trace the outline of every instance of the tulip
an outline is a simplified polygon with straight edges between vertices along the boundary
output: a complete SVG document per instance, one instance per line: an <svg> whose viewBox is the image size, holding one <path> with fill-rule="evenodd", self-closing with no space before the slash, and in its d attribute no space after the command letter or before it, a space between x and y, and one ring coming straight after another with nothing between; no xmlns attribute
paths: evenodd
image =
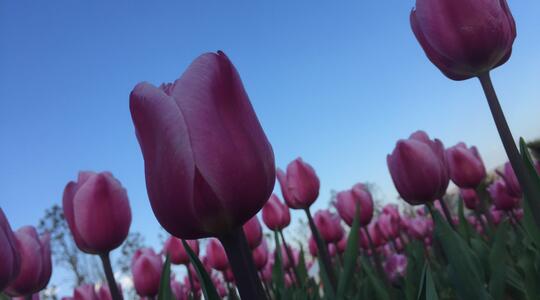
<svg viewBox="0 0 540 300"><path fill-rule="evenodd" d="M389 257L386 261L384 268L386 274L391 282L396 282L398 278L405 276L407 268L407 257L403 255L399 254L394 254Z"/></svg>
<svg viewBox="0 0 540 300"><path fill-rule="evenodd" d="M499 210L509 211L515 209L519 204L520 198L516 197L511 193L505 180L501 180L499 179L492 184L488 187L488 191L493 200L493 204L496 209Z"/></svg>
<svg viewBox="0 0 540 300"><path fill-rule="evenodd" d="M504 176L502 176L506 184L507 189L508 193L514 197L518 198L521 197L522 193L521 187L515 174L511 164L508 161L504 166Z"/></svg>
<svg viewBox="0 0 540 300"><path fill-rule="evenodd" d="M267 245L265 240L263 240L261 244L256 248L252 251L254 263L258 271L261 271L267 263L268 261L268 250Z"/></svg>
<svg viewBox="0 0 540 300"><path fill-rule="evenodd" d="M31 297L15 297L11 299L13 300L40 300L40 294L38 293L34 293L36 294L32 294ZM64 300L69 300L64 298L68 298L66 297L65 297L61 299ZM73 300L73 298L70 298L70 300Z"/></svg>
<svg viewBox="0 0 540 300"><path fill-rule="evenodd" d="M243 230L247 240L249 248L251 249L255 249L256 248L261 244L263 236L262 235L262 228L258 219L256 215L255 214L248 222L243 225Z"/></svg>
<svg viewBox="0 0 540 300"><path fill-rule="evenodd" d="M443 143L439 139L430 140L427 134L422 131L417 131L410 136L408 140L399 140L395 148L391 154L387 156L387 162L390 173L395 186L402 198L411 205L418 205L427 203L443 196L449 183L449 177Z"/></svg>
<svg viewBox="0 0 540 300"><path fill-rule="evenodd" d="M164 253L169 255L171 263L179 265L182 264L189 264L190 260L185 248L184 247L181 240L172 236L167 239L164 245L163 252ZM186 241L195 254L198 255L199 253L199 246L197 240L188 240Z"/></svg>
<svg viewBox="0 0 540 300"><path fill-rule="evenodd" d="M229 267L229 263L226 255L225 250L218 240L212 238L207 245L206 253L209 261L209 264L212 268L223 272Z"/></svg>
<svg viewBox="0 0 540 300"><path fill-rule="evenodd" d="M417 39L430 61L438 67L444 75L454 80L463 80L480 75L505 63L510 57L513 42L516 36L516 27L511 13L505 0L488 0L484 1L470 0L449 1L445 0L417 0L415 9L411 11L410 20L412 29Z"/></svg>
<svg viewBox="0 0 540 300"><path fill-rule="evenodd" d="M468 148L464 143L458 143L458 144L445 150L448 161L449 174L452 181L461 188L476 188L486 176L486 172L484 164L476 147L472 147Z"/></svg>
<svg viewBox="0 0 540 300"><path fill-rule="evenodd" d="M188 292L184 286L181 283L174 279L171 279L170 283L172 294L173 292L174 298L176 300L185 300L189 299L188 296Z"/></svg>
<svg viewBox="0 0 540 300"><path fill-rule="evenodd" d="M348 239L346 235L344 235L342 239L336 244L337 251L341 254L345 252L347 247Z"/></svg>
<svg viewBox="0 0 540 300"><path fill-rule="evenodd" d="M132 259L131 266L133 277L134 286L138 295L142 297L153 297L157 295L159 288L161 275L163 264L161 256L157 255L151 248L141 248L136 251Z"/></svg>
<svg viewBox="0 0 540 300"><path fill-rule="evenodd" d="M107 285L101 285L97 291L97 293L96 293L99 300L111 300L113 299L109 288ZM117 286L120 293L121 296L122 294L122 289L121 285L118 284Z"/></svg>
<svg viewBox="0 0 540 300"><path fill-rule="evenodd" d="M460 195L463 200L466 207L471 210L475 210L479 207L480 203L480 200L475 190L473 189L460 189Z"/></svg>
<svg viewBox="0 0 540 300"><path fill-rule="evenodd" d="M235 279L233 271L229 268L223 272L223 275L226 282L233 283L235 282Z"/></svg>
<svg viewBox="0 0 540 300"><path fill-rule="evenodd" d="M261 209L273 190L275 179L275 171L273 151L254 112L236 69L225 54L221 51L217 53L206 53L197 58L177 81L171 84L163 84L159 88L145 82L137 84L130 95L130 110L145 163L147 190L154 213L162 226L174 236L185 239L195 239L221 235L241 226Z"/></svg>
<svg viewBox="0 0 540 300"><path fill-rule="evenodd" d="M78 287L74 290L74 295L73 300L100 300L100 299L96 293L94 285L90 284L85 284Z"/></svg>
<svg viewBox="0 0 540 300"><path fill-rule="evenodd" d="M289 248L291 252L291 256L292 260L288 257L287 250L283 244L280 248L283 267L285 270L290 269L298 265L299 259L299 251L296 249Z"/></svg>
<svg viewBox="0 0 540 300"><path fill-rule="evenodd" d="M290 224L291 219L289 210L287 206L283 204L275 194L272 194L267 202L262 209L262 215L263 221L268 228L274 231L278 231L282 230Z"/></svg>
<svg viewBox="0 0 540 300"><path fill-rule="evenodd" d="M308 249L312 257L317 257L318 255L318 250L316 242L313 237L314 236L310 236L310 237L308 240ZM327 250L332 257L333 255L329 252L333 252L332 251L334 252L334 255L336 250L335 248L331 251L331 246L335 245L333 244L328 244L327 246ZM340 241L339 243L341 243L341 240ZM346 240L344 239L342 239L342 240Z"/></svg>
<svg viewBox="0 0 540 300"><path fill-rule="evenodd" d="M50 238L49 234L45 234L39 237L35 228L30 226L26 226L17 230L14 235L20 257L20 271L14 280L9 284L5 290L6 294L13 297L18 296L25 296L37 293L46 287L50 279L52 272L52 264L50 244Z"/></svg>
<svg viewBox="0 0 540 300"><path fill-rule="evenodd" d="M287 165L286 173L279 169L277 171L277 175L281 188L282 193L286 203L290 208L297 209L307 209L312 205L319 195L320 182L312 166L305 162L299 157Z"/></svg>
<svg viewBox="0 0 540 300"><path fill-rule="evenodd" d="M396 238L399 234L399 223L398 223L393 220L391 215L382 213L379 217L377 221L377 227L380 231L380 232L385 239L392 240Z"/></svg>
<svg viewBox="0 0 540 300"><path fill-rule="evenodd" d="M343 237L344 233L343 229L340 224L340 220L337 215L327 210L321 210L316 213L314 217L314 221L320 233L323 240L327 243L335 243L339 241Z"/></svg>
<svg viewBox="0 0 540 300"><path fill-rule="evenodd" d="M352 225L355 214L358 208L360 226L368 225L372 218L374 206L373 205L373 200L371 194L365 185L360 183L355 185L352 189L345 191L339 192L336 197L336 201L335 206L341 218L350 226Z"/></svg>
<svg viewBox="0 0 540 300"><path fill-rule="evenodd" d="M2 266L0 269L0 291L3 291L6 286L13 280L16 278L19 273L20 269L20 265L21 259L17 248L17 244L16 239L14 235L6 217L1 208L0 209L0 259Z"/></svg>
<svg viewBox="0 0 540 300"><path fill-rule="evenodd" d="M261 273L261 278L264 282L269 283L272 281L272 272L274 263L272 259L270 258L267 263L263 269Z"/></svg>
<svg viewBox="0 0 540 300"><path fill-rule="evenodd" d="M426 219L422 217L415 217L417 218L409 219L409 220L407 228L408 230L409 235L410 235L414 238L419 240L423 240L425 238L429 235L429 225L427 219Z"/></svg>
<svg viewBox="0 0 540 300"><path fill-rule="evenodd" d="M392 220L392 221L397 222L399 223L401 218L397 205L391 204L386 204L382 209L382 213L385 214L390 215Z"/></svg>

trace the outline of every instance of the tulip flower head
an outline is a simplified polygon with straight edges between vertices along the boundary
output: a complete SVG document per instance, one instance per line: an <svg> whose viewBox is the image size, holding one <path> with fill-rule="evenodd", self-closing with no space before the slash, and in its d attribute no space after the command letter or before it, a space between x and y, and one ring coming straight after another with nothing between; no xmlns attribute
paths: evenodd
<svg viewBox="0 0 540 300"><path fill-rule="evenodd" d="M133 277L134 287L140 297L155 297L158 293L163 263L161 256L157 255L152 249L146 248L141 248L136 251L132 259L131 266Z"/></svg>
<svg viewBox="0 0 540 300"><path fill-rule="evenodd" d="M277 175L281 190L286 203L290 208L297 209L306 209L310 207L318 197L319 193L320 183L319 179L312 166L302 160L302 158L298 158L289 163L285 172L279 169L277 171Z"/></svg>
<svg viewBox="0 0 540 300"><path fill-rule="evenodd" d="M463 200L466 207L471 210L476 210L480 204L480 200L475 190L473 189L460 189L460 195Z"/></svg>
<svg viewBox="0 0 540 300"><path fill-rule="evenodd" d="M262 215L263 221L268 228L274 231L278 231L283 229L287 227L290 223L291 219L289 209L285 204L283 204L275 194L272 194L269 200L264 206L262 210Z"/></svg>
<svg viewBox="0 0 540 300"><path fill-rule="evenodd" d="M403 255L399 254L393 254L387 259L384 265L384 269L386 274L391 282L396 282L398 278L405 276L407 268L407 257Z"/></svg>
<svg viewBox="0 0 540 300"><path fill-rule="evenodd" d="M510 162L506 162L504 166L504 172L503 176L502 176L505 182L508 193L514 197L518 198L522 196L522 190L516 175Z"/></svg>
<svg viewBox="0 0 540 300"><path fill-rule="evenodd" d="M229 268L229 264L227 256L225 250L221 244L217 239L210 239L207 245L206 254L208 258L209 264L212 268L223 272L224 271Z"/></svg>
<svg viewBox="0 0 540 300"><path fill-rule="evenodd" d="M98 296L95 290L95 288L93 284L85 284L75 288L74 293L73 300L101 300Z"/></svg>
<svg viewBox="0 0 540 300"><path fill-rule="evenodd" d="M373 201L371 194L364 184L358 183L352 189L340 192L336 196L336 201L335 206L341 218L350 226L352 226L356 210L358 209L360 226L366 226L370 222L373 216L373 212L374 208Z"/></svg>
<svg viewBox="0 0 540 300"><path fill-rule="evenodd" d="M163 253L169 255L171 263L179 265L182 264L189 264L190 261L186 249L185 249L181 240L172 236L166 240L163 249ZM186 240L187 243L196 255L200 254L199 253L199 246L197 240Z"/></svg>
<svg viewBox="0 0 540 300"><path fill-rule="evenodd" d="M0 291L3 291L6 286L19 275L21 259L17 247L17 242L9 223L2 209L0 207L0 261L2 265L0 269Z"/></svg>
<svg viewBox="0 0 540 300"><path fill-rule="evenodd" d="M240 227L260 210L269 198L275 184L275 167L273 151L259 122L237 71L227 56L221 52L202 54L192 63L180 78L173 83L157 87L145 82L137 84L130 95L130 109L137 137L143 154L148 195L155 215L162 226L174 236L184 239L195 239L222 235Z"/></svg>
<svg viewBox="0 0 540 300"><path fill-rule="evenodd" d="M508 187L507 181L499 179L492 184L488 187L488 191L490 195L493 200L493 205L497 210L508 211L512 210L518 207L520 198L514 196Z"/></svg>
<svg viewBox="0 0 540 300"><path fill-rule="evenodd" d="M459 188L469 188L474 189L482 182L486 175L485 167L483 162L476 147L472 147L468 148L463 142L447 149L446 154L448 161L449 173L452 180Z"/></svg>
<svg viewBox="0 0 540 300"><path fill-rule="evenodd" d="M243 230L247 240L250 249L254 249L258 247L261 243L263 238L261 225L256 215L255 214L248 222L243 225Z"/></svg>
<svg viewBox="0 0 540 300"><path fill-rule="evenodd" d="M259 272L261 270L264 268L268 261L268 248L265 240L263 240L261 244L256 248L252 251L253 258L255 266Z"/></svg>
<svg viewBox="0 0 540 300"><path fill-rule="evenodd" d="M314 222L316 226L320 233L322 239L327 243L336 243L344 236L344 231L340 223L340 218L335 214L327 210L318 210L314 216Z"/></svg>

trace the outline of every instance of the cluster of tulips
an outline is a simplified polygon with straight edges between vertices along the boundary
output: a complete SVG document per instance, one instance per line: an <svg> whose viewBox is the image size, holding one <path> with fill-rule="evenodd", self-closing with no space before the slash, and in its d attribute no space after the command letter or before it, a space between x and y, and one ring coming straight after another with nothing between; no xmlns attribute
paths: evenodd
<svg viewBox="0 0 540 300"><path fill-rule="evenodd" d="M145 82L137 84L130 95L130 110L144 160L147 193L155 216L164 229L171 234L160 251L147 248L137 250L131 264L134 289L141 298L176 299L326 299L536 299L540 296L540 165L532 159L523 140L518 151L503 114L489 76L490 71L508 61L516 34L515 23L505 0L418 0L410 18L414 34L430 60L448 77L457 81L479 77L509 160L501 169L488 174L477 149L461 143L446 149L440 140L431 138L423 131L417 131L408 138L398 141L392 153L387 156L388 170L404 205L387 205L376 211L370 190L360 183L335 195L330 208L311 213L310 208L319 196L320 181L313 167L299 158L291 162L284 171L276 168L272 149L252 107L237 70L223 52L204 54L197 58L176 82L156 86ZM87 284L74 289L73 299L123 299L122 288L117 284L109 256L127 237L132 219L127 192L111 173L80 172L77 181L68 183L63 194L64 215L76 245L82 252L100 256L108 284ZM0 209L0 290L10 297L36 297L47 285L52 272L50 241L46 232L41 238L33 227L25 227L13 232ZM291 222L290 209L304 211L311 234L300 243L286 241L284 232ZM185 275L180 281L170 265L185 265ZM277 177L284 202L272 191ZM447 193L450 180L460 189L453 193ZM264 235L259 216L272 234Z"/></svg>

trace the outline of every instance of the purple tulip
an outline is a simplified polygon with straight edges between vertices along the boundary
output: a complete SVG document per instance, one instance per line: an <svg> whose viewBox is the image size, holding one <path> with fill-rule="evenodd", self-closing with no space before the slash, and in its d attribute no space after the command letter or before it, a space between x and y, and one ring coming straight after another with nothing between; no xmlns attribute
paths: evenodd
<svg viewBox="0 0 540 300"><path fill-rule="evenodd" d="M77 182L69 182L65 188L63 198L63 208L65 217L77 245L83 252L94 254L105 254L118 247L122 244L128 235L131 222L131 212L126 190L122 187L121 183L108 172L97 173L91 172L80 172Z"/></svg>
<svg viewBox="0 0 540 300"><path fill-rule="evenodd" d="M35 228L30 226L25 226L15 232L15 238L20 256L20 271L18 275L8 286L5 291L9 296L23 296L37 293L46 287L50 279L52 272L52 262L50 244L50 238L49 234L45 234L39 237Z"/></svg>
<svg viewBox="0 0 540 300"><path fill-rule="evenodd" d="M466 207L471 210L476 210L480 204L480 200L475 190L473 189L466 188L462 188L461 190L460 188L460 195L463 200Z"/></svg>
<svg viewBox="0 0 540 300"><path fill-rule="evenodd" d="M384 238L388 240L392 240L396 238L399 234L399 223L395 221L394 220L391 215L382 213L384 214L379 215L378 219L377 220L377 225Z"/></svg>
<svg viewBox="0 0 540 300"><path fill-rule="evenodd" d="M385 214L390 215L393 221L394 221L399 223L401 218L398 206L394 204L386 204L382 209L382 213Z"/></svg>
<svg viewBox="0 0 540 300"><path fill-rule="evenodd" d="M430 227L427 219L423 217L416 217L412 219L409 219L407 226L408 232L412 237L418 240L422 240L429 236L430 232Z"/></svg>
<svg viewBox="0 0 540 300"><path fill-rule="evenodd" d="M268 228L274 231L278 231L283 229L287 227L290 223L291 219L289 209L285 204L283 204L275 194L272 194L270 198L264 206L262 210L262 215L263 221Z"/></svg>
<svg viewBox="0 0 540 300"><path fill-rule="evenodd" d="M169 255L172 264L182 265L189 264L190 260L186 250L183 245L181 240L172 236L167 239L164 245L163 249L163 253ZM187 243L196 255L200 254L199 253L199 246L197 240L186 240Z"/></svg>
<svg viewBox="0 0 540 300"><path fill-rule="evenodd" d="M0 291L3 291L6 286L19 275L21 259L17 247L17 242L9 223L2 209L0 207L0 261L2 266L0 269Z"/></svg>
<svg viewBox="0 0 540 300"><path fill-rule="evenodd" d="M516 30L515 23L508 6L505 0L417 0L415 9L411 12L410 21L413 32L429 59L434 64L449 78L455 80L463 80L480 75L506 62L511 54L513 42L516 36Z"/></svg>
<svg viewBox="0 0 540 300"><path fill-rule="evenodd" d="M258 271L261 271L267 263L268 259L268 248L265 240L263 240L261 244L256 248L252 251L252 252L254 263Z"/></svg>
<svg viewBox="0 0 540 300"><path fill-rule="evenodd" d="M417 131L410 136L408 140L399 140L395 148L391 154L387 156L387 162L390 173L395 186L402 198L411 205L418 205L433 201L443 196L449 183L449 176L443 143L437 139L431 141L425 132L421 131Z"/></svg>
<svg viewBox="0 0 540 300"><path fill-rule="evenodd" d="M314 216L314 221L316 226L320 233L322 239L327 243L334 243L338 242L343 237L344 233L343 229L341 226L339 217L335 214L327 210L318 210Z"/></svg>
<svg viewBox="0 0 540 300"><path fill-rule="evenodd" d="M93 284L85 284L75 288L74 293L73 300L101 300L98 296L95 290L95 288Z"/></svg>
<svg viewBox="0 0 540 300"><path fill-rule="evenodd" d="M482 182L486 175L485 167L483 162L476 147L472 147L468 148L464 143L460 143L447 149L446 154L448 161L449 173L452 180L459 188L476 188Z"/></svg>
<svg viewBox="0 0 540 300"><path fill-rule="evenodd" d="M142 297L153 297L157 295L159 289L161 274L163 266L162 258L151 249L147 248L141 248L136 251L132 259L131 266L133 277L134 286L138 295Z"/></svg>
<svg viewBox="0 0 540 300"><path fill-rule="evenodd" d="M516 197L511 193L505 180L499 179L492 184L488 187L488 191L493 200L494 207L498 210L509 211L517 208L519 204L520 198Z"/></svg>
<svg viewBox="0 0 540 300"><path fill-rule="evenodd" d="M504 176L502 176L506 184L507 189L509 194L513 196L513 197L520 198L522 195L522 190L511 164L508 161L504 166Z"/></svg>
<svg viewBox="0 0 540 300"><path fill-rule="evenodd" d="M130 94L130 110L144 158L147 190L154 213L162 226L174 236L185 239L194 239L221 235L239 227L257 213L268 199L273 189L275 181L275 168L273 151L254 112L236 69L223 52L203 54L194 61L180 78L171 84L163 84L159 88L145 82L138 84Z"/></svg>
<svg viewBox="0 0 540 300"><path fill-rule="evenodd" d="M398 278L404 277L407 269L407 257L403 255L399 254L393 254L387 259L384 265L384 269L386 274L391 282L396 282Z"/></svg>
<svg viewBox="0 0 540 300"><path fill-rule="evenodd" d="M277 175L280 185L283 197L286 203L290 208L297 209L307 209L312 205L319 195L320 182L312 166L302 160L302 158L298 158L294 160L287 166L286 173L279 169L277 171Z"/></svg>
<svg viewBox="0 0 540 300"><path fill-rule="evenodd" d="M256 248L261 244L263 236L262 233L262 228L260 223L256 215L243 225L243 230L247 240L249 248L251 249L255 249Z"/></svg>
<svg viewBox="0 0 540 300"><path fill-rule="evenodd" d="M113 300L111 293L107 284L100 286L96 293L99 300ZM121 285L117 285L120 296L122 296L122 289Z"/></svg>
<svg viewBox="0 0 540 300"><path fill-rule="evenodd" d="M335 206L341 218L350 226L352 225L357 207L358 205L359 221L361 226L366 226L371 220L373 216L373 208L374 210L373 200L371 194L365 185L360 183L355 185L352 189L337 193Z"/></svg>
<svg viewBox="0 0 540 300"><path fill-rule="evenodd" d="M210 239L207 245L206 252L208 259L209 264L212 268L223 272L224 271L229 268L229 264L227 256L225 250L221 244L217 239Z"/></svg>

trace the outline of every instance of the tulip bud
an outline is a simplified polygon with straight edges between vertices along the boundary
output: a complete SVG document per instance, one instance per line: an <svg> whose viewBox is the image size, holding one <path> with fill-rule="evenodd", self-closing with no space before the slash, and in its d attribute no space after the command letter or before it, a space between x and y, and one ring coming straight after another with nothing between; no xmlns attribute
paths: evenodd
<svg viewBox="0 0 540 300"><path fill-rule="evenodd" d="M504 174L503 178L506 184L506 187L509 194L514 197L519 198L522 196L522 192L521 187L517 178L517 177L514 172L512 166L508 161L504 166Z"/></svg>
<svg viewBox="0 0 540 300"><path fill-rule="evenodd" d="M296 249L291 248L293 247L288 246L290 251L291 251L293 262L291 262L287 253L287 250L284 245L281 245L280 249L283 268L286 270L294 267L298 265L299 261L299 251Z"/></svg>
<svg viewBox="0 0 540 300"><path fill-rule="evenodd" d="M19 253L17 249L17 244L16 239L14 235L6 217L1 208L0 209L0 259L2 266L0 269L0 291L3 291L4 289L10 282L16 278L19 273L20 269L20 259Z"/></svg>
<svg viewBox="0 0 540 300"><path fill-rule="evenodd" d="M40 300L40 296L39 293L35 293L31 295L30 299L33 300ZM11 299L13 300L27 300L30 298L21 296L22 297L15 297ZM64 300L73 300L73 298L69 299L64 299L68 297L65 297L61 299Z"/></svg>
<svg viewBox="0 0 540 300"><path fill-rule="evenodd" d="M394 221L390 215L382 213L379 217L377 221L377 226L385 239L392 240L396 238L398 236L399 232L399 223Z"/></svg>
<svg viewBox="0 0 540 300"><path fill-rule="evenodd" d="M224 52L202 54L188 68L180 78L171 84L164 84L158 88L148 83L139 83L130 94L130 110L145 163L147 190L154 213L162 226L174 236L185 239L195 239L221 235L241 226L258 212L269 198L275 184L275 168L273 151L258 120L243 86L238 73Z"/></svg>
<svg viewBox="0 0 540 300"><path fill-rule="evenodd" d="M289 225L291 219L289 210L287 206L283 204L275 194L272 194L269 200L264 206L262 210L262 215L263 221L268 228L274 231L278 231L283 229Z"/></svg>
<svg viewBox="0 0 540 300"><path fill-rule="evenodd" d="M74 295L73 300L100 300L97 295L95 291L94 285L90 284L85 284L78 287L74 290Z"/></svg>
<svg viewBox="0 0 540 300"><path fill-rule="evenodd" d="M99 300L113 300L111 293L107 284L100 286L96 293ZM118 290L120 294L121 297L122 295L122 288L120 284L117 284Z"/></svg>
<svg viewBox="0 0 540 300"><path fill-rule="evenodd" d="M320 233L322 239L327 243L335 243L339 241L343 237L344 233L343 229L341 226L339 217L335 214L327 210L319 210L314 216L314 222L317 228Z"/></svg>
<svg viewBox="0 0 540 300"><path fill-rule="evenodd" d="M347 247L348 239L348 238L345 234L340 241L336 244L337 251L341 254L345 252Z"/></svg>
<svg viewBox="0 0 540 300"><path fill-rule="evenodd" d="M190 260L181 240L172 236L167 239L164 245L163 252L164 254L168 254L170 258L171 263L179 265L182 264L189 264ZM200 254L199 253L199 246L197 240L186 240L187 243L196 255Z"/></svg>
<svg viewBox="0 0 540 300"><path fill-rule="evenodd" d="M365 185L360 183L355 185L352 189L337 193L335 206L341 218L351 227L358 207L358 209L360 226L368 225L372 218L374 206L371 194Z"/></svg>
<svg viewBox="0 0 540 300"><path fill-rule="evenodd" d="M508 188L507 181L499 179L492 184L488 187L488 191L493 200L493 204L496 209L499 210L509 211L515 208L519 205L520 198L513 196L513 195Z"/></svg>
<svg viewBox="0 0 540 300"><path fill-rule="evenodd" d="M447 149L446 154L448 161L449 173L452 180L459 188L476 188L482 181L486 175L485 167L476 147L472 147L468 148L464 143L460 143Z"/></svg>
<svg viewBox="0 0 540 300"><path fill-rule="evenodd" d="M21 228L15 232L15 238L20 256L20 271L17 276L8 286L5 291L9 296L23 296L37 293L46 287L50 279L52 272L52 264L50 244L50 238L49 234L45 234L39 237L35 227L27 226Z"/></svg>
<svg viewBox="0 0 540 300"><path fill-rule="evenodd" d="M181 283L174 279L171 279L170 283L172 294L173 292L174 298L176 300L185 300L189 299L188 296L188 292L184 286Z"/></svg>
<svg viewBox="0 0 540 300"><path fill-rule="evenodd" d="M133 277L134 286L138 295L142 297L153 297L157 295L159 289L161 274L163 266L162 258L151 249L147 248L141 248L136 251L132 259L131 266Z"/></svg>
<svg viewBox="0 0 540 300"><path fill-rule="evenodd" d="M207 245L206 254L208 258L209 264L212 268L224 272L229 266L229 262L225 250L221 244L217 239L210 239Z"/></svg>
<svg viewBox="0 0 540 300"><path fill-rule="evenodd" d="M294 160L287 166L286 173L279 169L277 171L277 175L280 185L283 197L286 203L290 208L297 209L305 209L310 207L317 198L319 194L320 182L312 166L302 160L302 158L298 158Z"/></svg>
<svg viewBox="0 0 540 300"><path fill-rule="evenodd" d="M65 218L78 248L84 252L94 254L102 254L107 253L121 245L128 235L131 222L131 212L126 190L122 187L121 183L108 172L97 173L91 172L80 172L77 182L69 182L65 188L63 198L63 207Z"/></svg>
<svg viewBox="0 0 540 300"><path fill-rule="evenodd" d="M258 271L261 271L267 263L268 259L268 250L267 245L265 240L263 240L261 244L256 248L252 251L253 259L255 265Z"/></svg>
<svg viewBox="0 0 540 300"><path fill-rule="evenodd" d="M261 244L263 236L262 235L262 228L258 219L256 215L255 214L248 222L243 225L243 230L247 240L249 248L251 249L255 249L256 248Z"/></svg>
<svg viewBox="0 0 540 300"><path fill-rule="evenodd" d="M428 135L422 131L417 131L410 136L408 140L399 140L395 148L391 154L387 156L387 162L392 179L396 188L403 199L411 205L418 205L433 201L438 198L442 197L445 193L449 182L449 177L443 144L437 138L433 141L429 139Z"/></svg>
<svg viewBox="0 0 540 300"><path fill-rule="evenodd" d="M407 257L403 255L399 254L394 254L389 257L386 261L384 265L384 269L386 274L391 282L396 282L398 278L405 276L407 268Z"/></svg>
<svg viewBox="0 0 540 300"><path fill-rule="evenodd" d="M463 200L466 207L471 210L476 210L480 203L480 200L475 190L473 189L460 189L460 195Z"/></svg>
<svg viewBox="0 0 540 300"><path fill-rule="evenodd" d="M227 268L224 272L223 270L223 275L226 282L233 283L235 282L234 274L233 273L231 269L232 268Z"/></svg>
<svg viewBox="0 0 540 300"><path fill-rule="evenodd" d="M470 0L449 1L445 0L417 0L415 9L411 11L410 20L412 29L417 39L430 61L438 67L444 75L454 80L464 80L487 72L496 67L505 63L510 58L513 42L516 36L516 29L514 20L505 0L488 0L484 1Z"/></svg>
<svg viewBox="0 0 540 300"><path fill-rule="evenodd" d="M426 218L421 217L415 217L417 218L409 219L407 230L408 228L408 233L414 238L418 240L422 240L428 236L429 234L429 225Z"/></svg>
<svg viewBox="0 0 540 300"><path fill-rule="evenodd" d="M388 204L383 207L382 212L384 214L390 215L392 220L396 222L399 222L401 218L397 205L392 204Z"/></svg>

